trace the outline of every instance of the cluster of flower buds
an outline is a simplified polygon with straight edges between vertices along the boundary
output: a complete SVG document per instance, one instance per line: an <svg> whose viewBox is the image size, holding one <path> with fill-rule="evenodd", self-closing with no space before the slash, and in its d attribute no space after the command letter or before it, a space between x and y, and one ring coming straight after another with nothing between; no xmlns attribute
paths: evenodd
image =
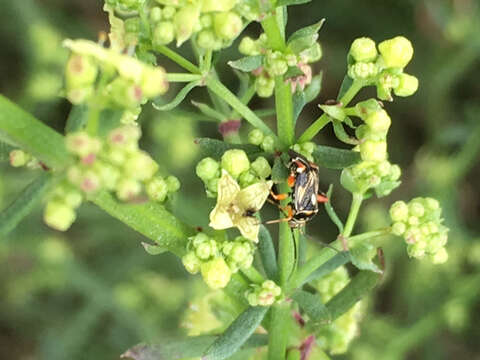
<svg viewBox="0 0 480 360"><path fill-rule="evenodd" d="M274 153L275 151L275 142L274 138L270 135L265 135L261 130L257 129L254 129L249 132L248 137L248 142L251 144L261 147L263 151L270 153Z"/></svg>
<svg viewBox="0 0 480 360"><path fill-rule="evenodd" d="M432 198L414 198L408 204L402 201L398 201L393 204L390 209L390 216L393 223L392 228L392 233L398 236L402 236L407 244L407 251L410 257L418 258L422 258L426 255L436 264L445 263L448 259L448 254L445 248L448 237L448 228L442 224L441 212L441 208L438 201Z"/></svg>
<svg viewBox="0 0 480 360"><path fill-rule="evenodd" d="M124 21L116 17L110 16L110 21L123 21L123 25L116 30L122 34L115 34L118 38L123 35L125 44L139 43L141 23L140 13L147 13L153 47L169 44L175 40L178 47L189 39L195 37L197 45L201 48L207 50L219 50L229 45L240 33L248 21L258 18L258 11L251 6L248 1L238 0L228 0L224 1L208 0L179 1L163 0L152 1L147 7L144 0L106 0L106 11L120 13L127 11L133 12L132 16Z"/></svg>
<svg viewBox="0 0 480 360"><path fill-rule="evenodd" d="M332 355L337 354L341 354L346 352L350 343L358 334L358 325L363 313L362 302L357 302L351 309L334 321L318 328L316 342L324 351L328 351ZM315 283L315 287L318 291L323 303L326 303L345 287L349 283L350 279L347 271L344 266L339 268Z"/></svg>
<svg viewBox="0 0 480 360"><path fill-rule="evenodd" d="M24 151L19 149L16 149L9 152L9 161L11 166L16 167L21 167L25 166L30 169L36 169L40 167L40 162L34 157L30 154Z"/></svg>
<svg viewBox="0 0 480 360"><path fill-rule="evenodd" d="M119 200L130 201L140 196L143 190L152 201L164 202L169 194L179 190L180 184L175 176L162 177L157 174L158 166L154 160L145 152L138 148L138 143L141 133L139 127L132 125L126 125L110 131L105 142L84 132L70 133L66 138L66 146L68 151L75 156L76 162L67 169L67 182L58 188L47 205L44 217L47 224L56 229L64 231L69 228L75 219L74 210L81 204L83 197L94 194L103 189L114 192ZM68 215L59 215L63 212Z"/></svg>
<svg viewBox="0 0 480 360"><path fill-rule="evenodd" d="M196 171L197 176L202 179L205 185L207 196L212 197L217 197L218 185L221 175L222 169L228 172L239 184L241 188L257 183L266 179L271 173L271 167L267 160L263 157L259 157L251 163L246 154L243 150L233 149L225 152L219 162L209 157L203 159L197 164Z"/></svg>
<svg viewBox="0 0 480 360"><path fill-rule="evenodd" d="M387 136L391 123L390 117L376 99L370 99L359 103L355 107L356 113L365 123L356 128L356 135L360 142L356 150L360 152L362 162L346 169L342 173L342 185L350 191L356 193L364 193L370 189L374 189L378 197L386 196L391 193L394 189L400 185L399 179L401 174L400 166L391 164L388 160L387 145Z"/></svg>
<svg viewBox="0 0 480 360"><path fill-rule="evenodd" d="M233 241L228 241L220 242L210 237L203 233L200 233L190 238L187 247L188 253L181 259L187 271L193 274L200 272L205 282L210 288L215 289L224 288L230 280L232 273L236 273L240 269L246 269L250 267L253 261L253 254L255 249L251 242L243 237L239 236Z"/></svg>
<svg viewBox="0 0 480 360"><path fill-rule="evenodd" d="M112 49L107 49L96 43L85 40L66 40L63 44L73 52L66 66L66 88L67 98L74 104L79 104L87 102L92 99L103 104L103 105L126 110L123 123L134 121L140 112L140 106L147 101L165 93L168 89L165 70L161 67L155 67L144 63L130 56L119 53Z"/></svg>
<svg viewBox="0 0 480 360"><path fill-rule="evenodd" d="M282 290L274 281L270 280L266 280L260 285L252 284L249 290L246 291L245 296L248 302L252 306L271 306L276 302L282 300Z"/></svg>
<svg viewBox="0 0 480 360"><path fill-rule="evenodd" d="M382 42L378 46L378 52L375 42L371 39L366 37L355 39L351 46L348 59L348 75L353 79L362 81L369 85L375 85L377 88L378 99L392 101L391 90L398 96L409 96L416 92L418 88L418 79L411 75L404 73L404 69L413 57L413 48L411 43L407 38L400 36L396 37Z"/></svg>
<svg viewBox="0 0 480 360"><path fill-rule="evenodd" d="M291 147L294 151L302 155L308 160L312 162L314 161L313 154L314 151L316 146L315 143L311 142L305 142L300 144L296 144Z"/></svg>
<svg viewBox="0 0 480 360"><path fill-rule="evenodd" d="M274 78L277 76L285 76L287 81L290 82L293 93L297 90L303 91L305 87L311 83L312 79L312 69L308 64L318 61L322 56L322 51L319 43L315 43L310 47L296 54L289 48L285 52L275 51L268 48L266 35L263 34L256 40L249 37L244 37L239 46L239 50L243 55L252 56L263 55L263 64L251 73L256 77L255 85L258 96L263 97L268 97L272 96L274 90L275 82Z"/></svg>

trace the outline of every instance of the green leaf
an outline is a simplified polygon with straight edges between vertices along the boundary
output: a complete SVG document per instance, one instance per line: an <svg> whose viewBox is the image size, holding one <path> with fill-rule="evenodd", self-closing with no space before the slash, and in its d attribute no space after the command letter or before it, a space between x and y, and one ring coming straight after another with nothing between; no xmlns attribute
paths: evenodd
<svg viewBox="0 0 480 360"><path fill-rule="evenodd" d="M164 247L147 243L145 242L143 242L141 243L147 253L151 255L158 255L163 253L167 251L168 250Z"/></svg>
<svg viewBox="0 0 480 360"><path fill-rule="evenodd" d="M223 154L228 150L233 149L240 149L245 151L250 159L254 159L261 155L265 155L261 149L257 146L249 144L237 144L227 143L223 141L215 139L207 138L199 138L194 141L200 148L200 152L202 157L206 157L208 156L216 159L220 159Z"/></svg>
<svg viewBox="0 0 480 360"><path fill-rule="evenodd" d="M277 7L299 5L311 2L311 0L278 0L276 4Z"/></svg>
<svg viewBox="0 0 480 360"><path fill-rule="evenodd" d="M316 163L321 166L331 169L342 169L353 165L361 161L360 153L358 152L326 146L318 145L315 149L312 154L314 158Z"/></svg>
<svg viewBox="0 0 480 360"><path fill-rule="evenodd" d="M380 277L379 274L369 271L361 271L351 280L345 288L344 288L327 303L326 307L330 313L332 321L336 319L348 311L352 306L371 291L376 285Z"/></svg>
<svg viewBox="0 0 480 360"><path fill-rule="evenodd" d="M314 24L298 30L292 34L288 40L287 44L294 53L299 53L304 50L314 45L318 38L318 33L326 19L322 19L322 20Z"/></svg>
<svg viewBox="0 0 480 360"><path fill-rule="evenodd" d="M315 75L312 79L311 83L306 87L304 92L305 96L306 103L308 103L314 100L319 94L322 88L323 72L318 73L320 74Z"/></svg>
<svg viewBox="0 0 480 360"><path fill-rule="evenodd" d="M169 103L165 104L161 104L156 101L152 103L154 108L161 111L166 111L171 110L178 106L185 98L191 90L198 86L202 85L202 80L197 80L189 83L179 91L179 92L173 100Z"/></svg>
<svg viewBox="0 0 480 360"><path fill-rule="evenodd" d="M212 108L206 104L198 102L192 101L191 103L200 110L200 112L206 116L219 121L221 122L227 120L227 116L223 114Z"/></svg>
<svg viewBox="0 0 480 360"><path fill-rule="evenodd" d="M351 78L347 75L346 74L343 80L337 97L337 101L339 101L353 84L353 79Z"/></svg>
<svg viewBox="0 0 480 360"><path fill-rule="evenodd" d="M283 161L281 157L276 157L274 161L274 164L272 170L272 174L271 178L274 183L280 183L285 182L289 174L289 172Z"/></svg>
<svg viewBox="0 0 480 360"><path fill-rule="evenodd" d="M330 322L330 315L327 309L321 300L320 296L317 294L313 294L302 290L298 290L290 297L298 303L300 307L309 317L313 322L318 323L326 323Z"/></svg>
<svg viewBox="0 0 480 360"><path fill-rule="evenodd" d="M268 278L275 280L277 277L278 268L277 263L276 254L272 239L270 233L267 228L261 224L259 234L259 242L258 247L260 256L262 261L263 267Z"/></svg>
<svg viewBox="0 0 480 360"><path fill-rule="evenodd" d="M219 360L226 359L237 351L247 340L253 333L257 329L269 308L261 306L249 307L243 313L239 315L220 337L216 339L212 345L207 350L204 354L203 360Z"/></svg>
<svg viewBox="0 0 480 360"><path fill-rule="evenodd" d="M257 56L252 56L244 57L234 61L230 61L229 60L228 65L235 69L240 70L244 72L250 72L262 66L264 57L263 55L255 55Z"/></svg>
<svg viewBox="0 0 480 360"><path fill-rule="evenodd" d="M332 205L332 200L333 184L330 184L327 194L328 201L324 203L325 208L328 215L332 221L337 227L339 231L340 235L343 231L344 226L343 224L336 213Z"/></svg>
<svg viewBox="0 0 480 360"><path fill-rule="evenodd" d="M293 106L294 120L296 122L300 114L307 102L306 99L305 92L299 91L298 91L294 93L292 98L293 102Z"/></svg>
<svg viewBox="0 0 480 360"><path fill-rule="evenodd" d="M2 162L9 161L10 157L9 155L12 150L14 150L14 147L10 145L0 141L0 162Z"/></svg>
<svg viewBox="0 0 480 360"><path fill-rule="evenodd" d="M47 173L44 173L35 180L24 189L17 199L16 199L4 210L0 214L0 236L5 236L17 226L23 218L25 218L34 208L40 201L50 188L53 182L53 178L51 174Z"/></svg>
<svg viewBox="0 0 480 360"><path fill-rule="evenodd" d="M301 76L305 75L303 71L297 66L291 66L289 67L288 67L287 71L284 75L284 79L288 79L294 77Z"/></svg>
<svg viewBox="0 0 480 360"><path fill-rule="evenodd" d="M351 256L349 252L342 251L344 252L340 252L331 258L314 271L300 284L295 284L299 287L304 284L320 278L329 274L335 270L339 267L351 261Z"/></svg>
<svg viewBox="0 0 480 360"><path fill-rule="evenodd" d="M180 256L184 255L186 250L187 238L194 234L194 230L180 221L160 204L149 202L141 204L131 204L119 203L112 195L107 192L102 192L93 199L93 202L112 216L118 219L135 230L152 240L159 246Z"/></svg>
<svg viewBox="0 0 480 360"><path fill-rule="evenodd" d="M83 129L86 125L88 118L88 107L85 105L74 105L71 109L65 125L65 132L67 133L79 131Z"/></svg>
<svg viewBox="0 0 480 360"><path fill-rule="evenodd" d="M344 121L346 117L344 110L341 106L337 105L319 105L319 109L320 108L328 115L332 118L339 121Z"/></svg>
<svg viewBox="0 0 480 360"><path fill-rule="evenodd" d="M47 166L51 168L57 169L65 167L69 161L69 155L66 150L63 137L55 131L36 119L6 98L0 95L0 140L17 147L31 154Z"/></svg>
<svg viewBox="0 0 480 360"><path fill-rule="evenodd" d="M377 248L373 245L367 241L363 241L355 246L350 250L351 254L352 264L356 267L361 270L366 270L381 274L384 272L373 262L373 260L377 253Z"/></svg>
<svg viewBox="0 0 480 360"><path fill-rule="evenodd" d="M354 145L358 145L359 141L354 137L350 136L345 130L342 122L338 120L332 119L332 123L335 135L339 140L347 144Z"/></svg>
<svg viewBox="0 0 480 360"><path fill-rule="evenodd" d="M196 337L192 337L182 340L166 340L161 343L149 345L145 344L140 344L128 350L120 356L123 358L130 358L134 360L176 360L188 358L196 358L201 356L220 336L198 336ZM255 348L266 345L268 343L268 339L267 335L259 334L254 334L246 341L242 349Z"/></svg>

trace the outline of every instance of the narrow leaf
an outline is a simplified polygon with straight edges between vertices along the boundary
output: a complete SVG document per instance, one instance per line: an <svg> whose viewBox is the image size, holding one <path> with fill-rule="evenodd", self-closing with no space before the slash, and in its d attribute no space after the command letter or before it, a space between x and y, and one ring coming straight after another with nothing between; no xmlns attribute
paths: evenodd
<svg viewBox="0 0 480 360"><path fill-rule="evenodd" d="M314 45L318 38L318 33L326 19L322 19L322 20L314 24L298 30L291 35L287 43L290 48L294 53L298 53Z"/></svg>
<svg viewBox="0 0 480 360"><path fill-rule="evenodd" d="M65 132L67 133L79 131L83 129L86 125L88 117L88 107L85 105L74 105L71 109L65 125Z"/></svg>
<svg viewBox="0 0 480 360"><path fill-rule="evenodd" d="M314 76L312 79L311 83L307 86L304 92L305 93L305 97L306 103L308 103L312 101L318 96L320 92L322 87L323 74L321 71L319 74Z"/></svg>
<svg viewBox="0 0 480 360"><path fill-rule="evenodd" d="M123 358L130 358L134 360L174 360L200 357L220 336L199 336L197 337L191 337L183 340L171 341L167 341L157 344L139 344L128 350L120 356ZM259 334L254 334L246 341L242 349L257 348L255 347L265 346L268 342L267 335Z"/></svg>
<svg viewBox="0 0 480 360"><path fill-rule="evenodd" d="M206 116L219 121L225 121L227 118L227 116L223 114L212 108L206 104L198 102L192 101L191 103L200 110L200 112L204 114Z"/></svg>
<svg viewBox="0 0 480 360"><path fill-rule="evenodd" d="M140 204L127 204L119 203L113 196L106 192L102 192L93 199L94 203L111 215L145 236L154 241L157 245L174 253L178 256L184 255L188 237L193 235L194 231L165 209L162 205L151 202Z"/></svg>
<svg viewBox="0 0 480 360"><path fill-rule="evenodd" d="M292 299L296 301L299 305L302 310L308 315L311 320L315 322L319 322L328 323L330 320L330 315L327 309L321 300L319 294L316 295L302 290L298 290L292 295Z"/></svg>
<svg viewBox="0 0 480 360"><path fill-rule="evenodd" d="M303 71L297 66L290 66L289 68L288 66L287 72L283 75L285 80L293 77L301 76L305 75Z"/></svg>
<svg viewBox="0 0 480 360"><path fill-rule="evenodd" d="M264 57L263 55L255 55L257 56L252 56L244 57L234 61L230 61L229 60L228 65L235 69L240 70L244 72L249 72L255 70L261 66L262 66Z"/></svg>
<svg viewBox="0 0 480 360"><path fill-rule="evenodd" d="M379 274L369 271L360 271L350 282L350 283L329 301L326 305L326 307L330 313L332 321L336 319L345 313L363 297L367 295L375 286L380 278Z"/></svg>
<svg viewBox="0 0 480 360"><path fill-rule="evenodd" d="M298 91L293 94L293 105L294 121L296 122L300 114L307 102L305 92L301 91Z"/></svg>
<svg viewBox="0 0 480 360"><path fill-rule="evenodd" d="M144 242L141 243L147 253L151 255L159 255L169 250L165 248L160 246L151 244Z"/></svg>
<svg viewBox="0 0 480 360"><path fill-rule="evenodd" d="M378 273L378 274L382 274L384 272L372 261L377 254L377 248L368 241L363 241L351 249L352 264L356 267L361 270L366 270Z"/></svg>
<svg viewBox="0 0 480 360"><path fill-rule="evenodd" d="M200 148L201 156L205 157L208 156L216 159L220 159L223 154L228 150L233 149L240 149L244 150L251 159L257 158L258 156L263 155L263 151L257 146L249 144L237 144L227 143L216 139L206 138L199 138L194 141Z"/></svg>
<svg viewBox="0 0 480 360"><path fill-rule="evenodd" d="M267 228L261 224L259 234L259 242L258 247L260 256L262 261L263 267L268 278L275 280L277 276L278 269L277 264L276 254L272 239L270 233Z"/></svg>
<svg viewBox="0 0 480 360"><path fill-rule="evenodd" d="M338 120L332 119L332 123L335 135L339 140L347 144L354 145L358 145L359 141L354 137L353 137L346 133L345 129L342 122Z"/></svg>
<svg viewBox="0 0 480 360"><path fill-rule="evenodd" d="M332 169L342 169L353 165L357 163L361 160L359 152L331 147L328 146L318 145L315 149L312 154L314 158L316 163L321 166Z"/></svg>
<svg viewBox="0 0 480 360"><path fill-rule="evenodd" d="M17 226L23 218L27 216L34 208L37 205L48 190L53 182L53 178L51 174L47 173L44 173L35 180L24 189L17 199L16 199L4 210L0 214L0 236L5 236Z"/></svg>
<svg viewBox="0 0 480 360"><path fill-rule="evenodd" d="M299 5L311 2L311 0L278 0L276 4L277 7Z"/></svg>
<svg viewBox="0 0 480 360"><path fill-rule="evenodd" d="M234 321L225 331L207 350L204 355L203 360L219 360L226 359L237 351L247 340L253 333L260 324L269 308L261 306L249 307L241 314Z"/></svg>
<svg viewBox="0 0 480 360"><path fill-rule="evenodd" d="M164 104L158 104L160 103L154 101L153 104L152 102L154 108L161 111L166 111L171 110L178 106L185 98L191 90L198 86L202 83L202 80L196 80L198 81L193 81L189 83L179 91L179 92L176 96L170 103Z"/></svg>
<svg viewBox="0 0 480 360"><path fill-rule="evenodd" d="M343 224L336 213L332 205L332 200L333 184L330 184L327 194L328 202L325 202L325 208L328 215L332 221L337 227L339 231L340 235L343 231L344 226Z"/></svg>
<svg viewBox="0 0 480 360"><path fill-rule="evenodd" d="M320 110L321 109L328 115L332 118L339 121L344 121L346 117L344 110L341 106L335 105L319 105Z"/></svg>
<svg viewBox="0 0 480 360"><path fill-rule="evenodd" d="M334 271L339 267L351 261L351 257L349 252L340 252L331 258L323 264L313 272L300 284L296 284L298 287L304 284L323 277L329 274Z"/></svg>
<svg viewBox="0 0 480 360"><path fill-rule="evenodd" d="M353 84L353 79L351 78L347 75L346 74L343 80L337 97L337 101L339 101Z"/></svg>
<svg viewBox="0 0 480 360"><path fill-rule="evenodd" d="M44 124L0 94L0 140L12 145L20 148L31 154L49 167L54 168L61 168L68 164L69 159L69 155L66 150L63 137L55 131Z"/></svg>
<svg viewBox="0 0 480 360"><path fill-rule="evenodd" d="M281 157L276 157L274 161L274 164L272 170L272 174L271 178L274 183L280 183L285 182L288 176L288 170L283 161Z"/></svg>

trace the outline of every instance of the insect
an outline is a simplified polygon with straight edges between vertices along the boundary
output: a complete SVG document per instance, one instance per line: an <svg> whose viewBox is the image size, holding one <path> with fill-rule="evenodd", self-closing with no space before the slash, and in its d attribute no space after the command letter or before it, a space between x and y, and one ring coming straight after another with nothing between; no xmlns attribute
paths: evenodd
<svg viewBox="0 0 480 360"><path fill-rule="evenodd" d="M289 169L290 173L287 179L287 184L292 190L291 197L292 201L284 208L280 208L287 214L285 218L268 222L270 223L287 221L291 228L298 228L302 227L318 213L318 204L328 202L328 198L319 192L319 169L317 165L307 160L306 158L292 150L289 150L290 161L289 162ZM290 194L275 194L271 191L271 196L274 200L279 201L286 199Z"/></svg>

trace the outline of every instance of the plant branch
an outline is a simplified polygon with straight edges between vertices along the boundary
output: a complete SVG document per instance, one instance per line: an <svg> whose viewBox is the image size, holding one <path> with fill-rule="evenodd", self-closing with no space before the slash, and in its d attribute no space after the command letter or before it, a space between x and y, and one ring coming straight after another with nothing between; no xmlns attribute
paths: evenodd
<svg viewBox="0 0 480 360"><path fill-rule="evenodd" d="M162 45L160 46L155 46L154 50L164 55L176 63L180 66L194 74L200 74L201 72L199 68L188 60L183 57L176 52L167 47L167 46Z"/></svg>
<svg viewBox="0 0 480 360"><path fill-rule="evenodd" d="M166 78L168 82L189 82L199 80L203 77L199 74L179 73L166 73Z"/></svg>
<svg viewBox="0 0 480 360"><path fill-rule="evenodd" d="M360 207L363 201L363 194L357 193L353 193L352 197L353 196L351 205L349 213L347 220L345 224L344 230L341 234L346 238L348 238L351 234L357 218Z"/></svg>

